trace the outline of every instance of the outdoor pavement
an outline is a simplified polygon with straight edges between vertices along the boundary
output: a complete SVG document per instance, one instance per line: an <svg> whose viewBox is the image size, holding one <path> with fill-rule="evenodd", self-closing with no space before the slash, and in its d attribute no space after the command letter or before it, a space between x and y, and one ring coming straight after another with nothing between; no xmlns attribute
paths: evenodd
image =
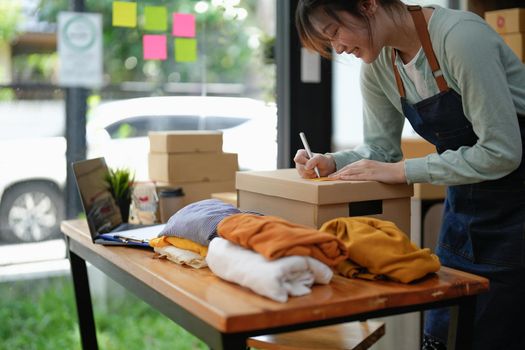
<svg viewBox="0 0 525 350"><path fill-rule="evenodd" d="M69 273L69 262L66 258L66 251L64 239L57 239L42 242L6 245L0 246L0 282L4 282L62 275Z"/></svg>

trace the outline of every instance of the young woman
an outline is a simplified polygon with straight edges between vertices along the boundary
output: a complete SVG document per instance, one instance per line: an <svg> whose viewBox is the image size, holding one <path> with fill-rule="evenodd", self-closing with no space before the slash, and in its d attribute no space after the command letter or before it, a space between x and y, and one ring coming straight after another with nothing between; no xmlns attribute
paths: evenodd
<svg viewBox="0 0 525 350"><path fill-rule="evenodd" d="M325 176L346 180L373 180L389 183L430 183L449 186L437 253L444 265L490 278L490 292L479 296L476 308L475 339L474 349L525 349L525 333L523 327L525 320L525 165L523 161L525 138L525 67L497 33L475 14L438 7L405 6L400 0L300 0L296 12L296 23L303 45L329 58L333 49L339 54L353 54L364 62L361 74L361 90L363 95L364 143L355 149L327 154L315 154L310 160L305 150L299 150L294 158L298 172L305 178L315 178L314 166ZM403 160L400 145L401 134L405 117L421 136L436 146L436 153L422 158ZM430 311L426 318L424 348L445 348L449 318L447 309Z"/></svg>

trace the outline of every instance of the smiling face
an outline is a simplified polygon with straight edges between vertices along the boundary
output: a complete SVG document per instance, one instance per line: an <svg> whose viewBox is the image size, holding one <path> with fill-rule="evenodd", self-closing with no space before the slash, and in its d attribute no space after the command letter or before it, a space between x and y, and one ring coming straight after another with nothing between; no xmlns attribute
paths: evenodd
<svg viewBox="0 0 525 350"><path fill-rule="evenodd" d="M334 49L337 54L352 54L361 59L366 63L371 63L377 58L381 50L382 46L379 33L374 27L374 19L369 19L369 26L365 20L344 11L340 11L334 12L335 16L329 13L320 6L311 16L311 23L319 39L323 39ZM372 33L375 34L372 38Z"/></svg>

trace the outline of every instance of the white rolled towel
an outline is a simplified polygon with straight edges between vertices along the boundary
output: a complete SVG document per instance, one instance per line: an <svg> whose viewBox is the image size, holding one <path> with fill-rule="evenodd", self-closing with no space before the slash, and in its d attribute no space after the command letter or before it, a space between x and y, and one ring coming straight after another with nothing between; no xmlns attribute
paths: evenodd
<svg viewBox="0 0 525 350"><path fill-rule="evenodd" d="M248 288L258 294L280 302L286 302L289 296L298 296L305 295L311 292L310 288L314 283L323 284L328 284L333 276L332 270L325 264L311 257L299 256L289 256L270 261L258 253L235 244L219 237L213 239L209 246L206 261L212 272L221 278Z"/></svg>

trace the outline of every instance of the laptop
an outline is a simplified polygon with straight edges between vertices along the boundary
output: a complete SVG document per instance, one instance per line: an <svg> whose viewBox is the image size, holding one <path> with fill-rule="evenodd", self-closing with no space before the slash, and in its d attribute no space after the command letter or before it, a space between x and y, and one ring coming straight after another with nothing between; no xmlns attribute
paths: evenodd
<svg viewBox="0 0 525 350"><path fill-rule="evenodd" d="M140 225L125 223L122 220L120 210L107 187L105 176L109 171L104 158L96 158L87 160L75 162L72 165L83 207L87 220L91 236L94 243L106 245L123 245L130 246L149 247L149 240L157 237L166 224L150 225Z"/></svg>

